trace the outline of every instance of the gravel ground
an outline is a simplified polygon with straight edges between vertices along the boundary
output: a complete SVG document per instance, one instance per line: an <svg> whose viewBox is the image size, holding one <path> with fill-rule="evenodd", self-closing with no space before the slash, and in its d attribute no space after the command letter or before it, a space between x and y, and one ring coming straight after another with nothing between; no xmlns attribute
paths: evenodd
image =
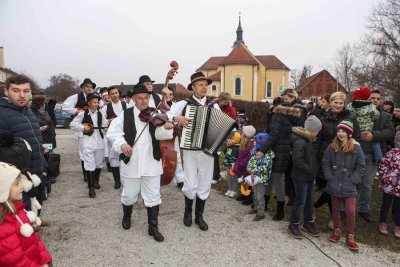
<svg viewBox="0 0 400 267"><path fill-rule="evenodd" d="M163 204L160 208L159 228L166 240L160 244L147 234L147 211L142 203L135 206L132 218L133 224L130 230L123 230L121 226L122 210L120 200L120 191L113 188L112 175L103 169L100 182L102 188L96 191L97 195L96 199L89 199L87 187L83 181L78 153L78 144L71 130L57 129L57 151L62 156L61 173L48 199L44 204L43 217L49 219L51 225L38 232L54 259L54 266L172 266L237 266L247 264L254 266L338 266L334 262L324 255L309 240L294 240L287 232L287 222L275 222L267 215L266 221L252 222L253 215L247 215L248 208L224 196L220 191L212 190L210 198L206 203L205 218L210 230L203 232L194 224L190 228L184 226L182 221L184 202L183 196L175 185L164 186L161 190ZM360 244L360 252L352 253L345 246L343 238L339 244L329 243L327 234L312 239L324 252L335 259L343 266L400 266L400 258L398 254Z"/></svg>

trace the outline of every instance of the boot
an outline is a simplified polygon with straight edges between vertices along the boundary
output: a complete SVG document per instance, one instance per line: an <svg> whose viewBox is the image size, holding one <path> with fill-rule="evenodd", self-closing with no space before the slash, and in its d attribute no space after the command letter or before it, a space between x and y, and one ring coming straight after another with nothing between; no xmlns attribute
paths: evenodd
<svg viewBox="0 0 400 267"><path fill-rule="evenodd" d="M335 228L334 232L330 238L328 239L332 242L336 243L340 240L341 236L341 228Z"/></svg>
<svg viewBox="0 0 400 267"><path fill-rule="evenodd" d="M192 210L193 200L185 196L185 209L183 221L185 226L190 227L192 223Z"/></svg>
<svg viewBox="0 0 400 267"><path fill-rule="evenodd" d="M123 211L123 215L122 226L124 230L130 229L131 225L131 216L133 208L133 205L127 206L123 204L122 203Z"/></svg>
<svg viewBox="0 0 400 267"><path fill-rule="evenodd" d="M354 234L351 234L347 233L346 236L346 242L347 246L351 249L350 250L354 251L358 251L359 250L359 246L358 245L355 241L355 237Z"/></svg>
<svg viewBox="0 0 400 267"><path fill-rule="evenodd" d="M159 209L159 205L152 207L147 207L148 221L149 226L148 230L148 234L153 237L156 241L160 242L164 241L164 237L163 236L158 230L158 219Z"/></svg>
<svg viewBox="0 0 400 267"><path fill-rule="evenodd" d="M196 198L195 215L195 223L199 225L199 227L202 231L206 231L208 230L208 226L206 222L203 219L203 214L206 200L202 200L198 197Z"/></svg>
<svg viewBox="0 0 400 267"><path fill-rule="evenodd" d="M302 227L302 229L310 235L314 237L319 237L321 233L315 226L314 221L305 222L307 221L305 221Z"/></svg>
<svg viewBox="0 0 400 267"><path fill-rule="evenodd" d="M276 221L282 221L284 218L284 208L285 202L283 201L277 201L277 209L276 213L273 217L273 220Z"/></svg>
<svg viewBox="0 0 400 267"><path fill-rule="evenodd" d="M87 180L86 171L84 167L84 161L81 161L81 164L84 178L84 182L85 182L89 181Z"/></svg>
<svg viewBox="0 0 400 267"><path fill-rule="evenodd" d="M265 205L265 211L269 210L268 209L268 205L270 197L271 196L264 195Z"/></svg>
<svg viewBox="0 0 400 267"><path fill-rule="evenodd" d="M99 184L99 181L101 170L100 168L96 168L94 172L95 176L94 177L94 187L95 189L99 189L101 188Z"/></svg>
<svg viewBox="0 0 400 267"><path fill-rule="evenodd" d="M96 195L94 187L94 175L95 175L93 171L86 171L86 176L88 184L89 192L89 196L90 198L94 198Z"/></svg>
<svg viewBox="0 0 400 267"><path fill-rule="evenodd" d="M288 231L294 238L298 239L302 239L303 237L302 233L300 231L299 227L299 223L290 223L288 227Z"/></svg>
<svg viewBox="0 0 400 267"><path fill-rule="evenodd" d="M106 166L107 166L107 170L108 172L112 172L112 168L109 161L108 163L107 161Z"/></svg>
<svg viewBox="0 0 400 267"><path fill-rule="evenodd" d="M120 172L119 167L111 167L112 172L115 183L114 187L115 189L119 189L121 187L120 176Z"/></svg>

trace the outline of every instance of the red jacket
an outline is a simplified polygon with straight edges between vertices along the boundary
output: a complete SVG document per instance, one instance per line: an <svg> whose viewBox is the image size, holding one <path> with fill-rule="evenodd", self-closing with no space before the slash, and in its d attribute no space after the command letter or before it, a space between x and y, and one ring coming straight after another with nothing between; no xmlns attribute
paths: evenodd
<svg viewBox="0 0 400 267"><path fill-rule="evenodd" d="M221 111L228 115L232 118L236 120L237 116L237 111L235 107L233 106L227 105L229 106L220 107Z"/></svg>
<svg viewBox="0 0 400 267"><path fill-rule="evenodd" d="M0 225L0 266L5 267L11 266L16 267L28 267L41 266L52 262L52 258L51 256L35 232L29 237L22 236L20 232L21 225L16 216L5 213L5 219ZM24 210L24 203L16 203L15 206L17 210L17 214L23 223L30 223L28 218Z"/></svg>

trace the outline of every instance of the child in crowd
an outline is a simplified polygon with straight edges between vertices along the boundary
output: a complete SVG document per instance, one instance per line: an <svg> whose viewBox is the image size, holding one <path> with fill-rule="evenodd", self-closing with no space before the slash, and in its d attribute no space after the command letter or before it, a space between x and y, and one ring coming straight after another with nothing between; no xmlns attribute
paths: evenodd
<svg viewBox="0 0 400 267"><path fill-rule="evenodd" d="M16 168L4 162L0 162L0 266L49 266L53 259L39 238L30 224L36 220L36 216L31 212L26 213L25 206L22 201L23 184L20 177L20 171Z"/></svg>
<svg viewBox="0 0 400 267"><path fill-rule="evenodd" d="M327 184L326 189L331 196L332 206L332 214L334 225L334 232L329 240L336 243L340 240L342 232L341 218L340 213L340 205L343 201L345 205L347 234L346 235L346 245L352 250L358 250L359 246L355 241L355 215L357 192L356 186L361 180L366 168L364 156L360 145L352 138L353 130L353 123L348 120L343 120L337 127L337 135L325 151L322 162L322 167Z"/></svg>
<svg viewBox="0 0 400 267"><path fill-rule="evenodd" d="M289 234L298 239L304 238L299 229L300 219L300 212L304 207L304 221L302 229L312 236L316 237L320 236L320 231L315 227L312 215L313 214L314 192L314 181L318 173L319 168L316 154L316 150L313 143L322 127L322 122L314 115L310 115L305 122L304 127L293 127L293 133L291 137L292 157L293 166L291 175L292 175L296 194L292 211L291 221L288 227Z"/></svg>
<svg viewBox="0 0 400 267"><path fill-rule="evenodd" d="M251 174L244 180L249 180L249 184L251 184L254 192L253 196L254 208L248 214L256 214L252 221L259 221L265 218L265 202L264 197L266 189L266 186L270 179L272 167L272 161L274 157L274 153L271 149L266 152L263 157L259 158L256 157L256 153L260 150L262 146L266 144L270 140L270 136L266 133L260 133L255 136L255 148L251 152L251 156L248 162L247 167L247 171Z"/></svg>
<svg viewBox="0 0 400 267"><path fill-rule="evenodd" d="M362 87L354 91L353 97L353 101L347 105L347 108L352 114L358 120L361 132L372 132L373 127L375 121L379 118L380 114L379 112L369 99L371 94L370 88L366 87ZM382 153L381 148L379 142L373 142L373 151L375 162L379 163L382 157Z"/></svg>
<svg viewBox="0 0 400 267"><path fill-rule="evenodd" d="M249 160L251 156L251 152L254 147L254 136L256 132L255 128L251 125L246 125L242 127L241 141L239 149L239 153L236 161L232 168L229 169L230 176L240 177L244 177L248 175L247 169L247 165ZM248 196L241 195L236 199L243 202L241 203L245 205L250 205L252 202L252 193Z"/></svg>
<svg viewBox="0 0 400 267"><path fill-rule="evenodd" d="M227 173L228 187L228 191L224 195L232 198L236 196L238 189L238 184L236 175L233 174L231 170L237 159L239 152L240 141L241 137L239 132L234 132L232 136L232 138L230 138L226 141L227 147L224 154L225 154L223 162L224 165L227 169L226 173Z"/></svg>
<svg viewBox="0 0 400 267"><path fill-rule="evenodd" d="M382 203L380 211L380 217L379 232L384 235L388 235L388 232L386 223L388 212L393 203L392 214L395 226L394 230L394 234L396 238L400 238L400 170L400 148L394 148L385 154L381 161L379 166L380 186L382 190L383 195L382 199Z"/></svg>

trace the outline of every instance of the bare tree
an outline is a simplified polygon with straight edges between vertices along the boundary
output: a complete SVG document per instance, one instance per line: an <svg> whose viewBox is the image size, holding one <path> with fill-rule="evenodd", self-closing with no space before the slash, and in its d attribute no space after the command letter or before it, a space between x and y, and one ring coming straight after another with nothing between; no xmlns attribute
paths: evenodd
<svg viewBox="0 0 400 267"><path fill-rule="evenodd" d="M300 85L302 79L304 79L310 76L311 76L311 72L313 68L311 65L304 65L300 72L300 70L296 68L291 70L290 78L289 87L293 89Z"/></svg>
<svg viewBox="0 0 400 267"><path fill-rule="evenodd" d="M50 85L46 90L46 92L49 96L58 101L64 101L67 97L80 91L79 88L78 83L79 85L79 80L74 78L67 74L57 74L59 75L54 75L50 77Z"/></svg>
<svg viewBox="0 0 400 267"><path fill-rule="evenodd" d="M335 69L337 76L338 81L349 91L352 91L357 85L357 81L355 73L357 69L357 60L359 55L358 48L354 44L353 47L350 43L346 43L337 51L335 63Z"/></svg>

